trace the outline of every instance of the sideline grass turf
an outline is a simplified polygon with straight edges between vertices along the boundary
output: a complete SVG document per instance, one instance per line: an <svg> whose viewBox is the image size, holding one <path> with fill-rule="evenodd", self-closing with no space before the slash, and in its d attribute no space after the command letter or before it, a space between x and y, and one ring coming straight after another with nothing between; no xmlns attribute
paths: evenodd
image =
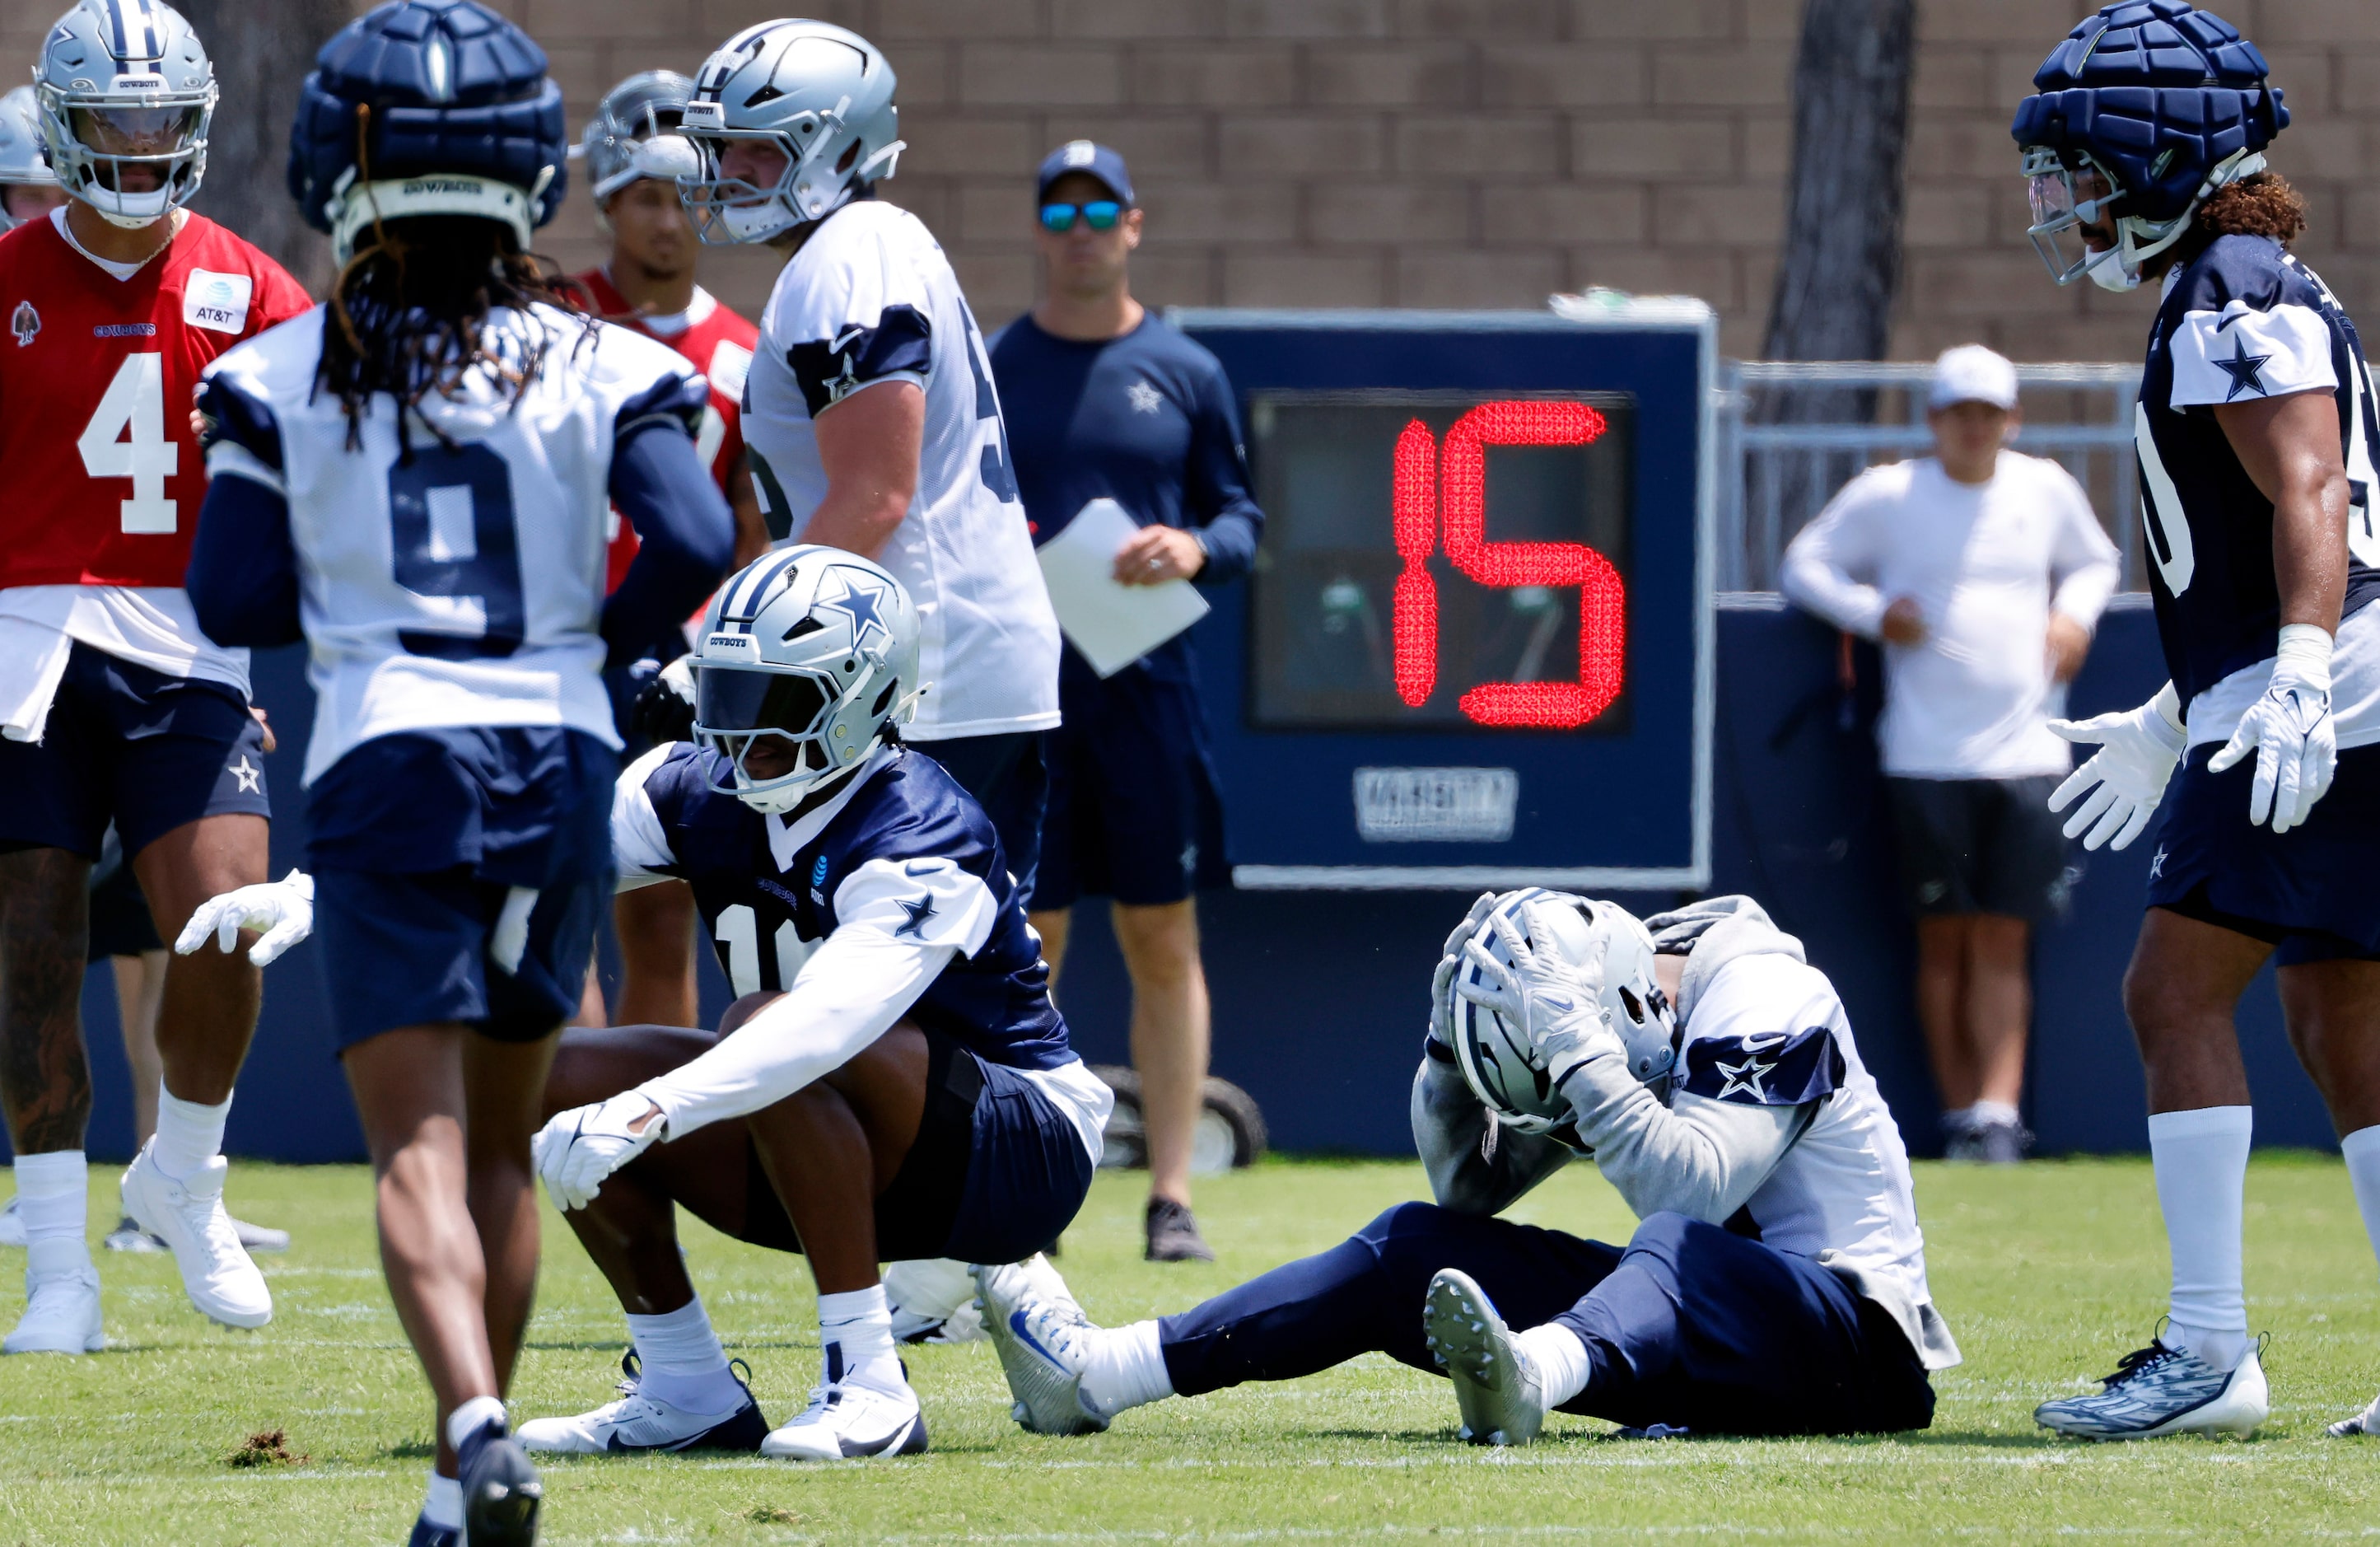
<svg viewBox="0 0 2380 1547"><path fill-rule="evenodd" d="M2145 1162L2044 1163L2010 1172L1921 1165L1917 1181L1936 1295L1968 1358L1943 1377L1935 1430L1893 1440L1634 1443L1605 1438L1607 1425L1556 1416L1546 1443L1520 1452L1481 1452L1453 1440L1454 1405L1442 1383L1375 1357L1321 1377L1141 1408L1103 1435L1060 1441L1016 1431L994 1358L984 1345L907 1351L934 1440L928 1456L809 1468L753 1459L587 1459L549 1467L546 1542L1261 1542L1408 1538L1803 1542L2084 1539L2291 1541L2368 1536L2380 1517L2380 1443L2327 1440L2323 1423L2360 1407L2380 1384L2380 1289L2343 1170L2333 1159L2261 1155L2250 1176L2248 1230L2251 1319L2268 1332L2274 1419L2255 1443L2175 1440L2095 1447L2041 1437L2029 1412L2043 1396L2083 1388L2148 1334L2163 1304L2167 1262ZM242 1216L291 1228L295 1249L266 1262L277 1319L257 1334L215 1329L188 1309L169 1258L100 1254L112 1351L97 1358L0 1359L0 1543L399 1543L406 1539L428 1467L429 1401L379 1279L363 1170L235 1165L230 1196ZM1103 1174L1060 1263L1093 1316L1112 1322L1181 1308L1276 1262L1330 1245L1385 1206L1427 1191L1415 1164L1276 1162L1201 1186L1199 1212L1220 1264L1157 1266L1137 1260L1140 1177ZM775 1421L797 1412L817 1368L812 1301L802 1264L688 1227L687 1247L713 1317ZM541 1299L513 1399L524 1417L580 1410L608 1397L624 1340L623 1322L566 1231L549 1212ZM1572 1167L1516 1209L1517 1218L1624 1239L1626 1212L1587 1167ZM232 1465L249 1434L279 1429L289 1460ZM0 1255L0 1318L18 1312L14 1252ZM115 1219L112 1175L93 1184L93 1225Z"/></svg>

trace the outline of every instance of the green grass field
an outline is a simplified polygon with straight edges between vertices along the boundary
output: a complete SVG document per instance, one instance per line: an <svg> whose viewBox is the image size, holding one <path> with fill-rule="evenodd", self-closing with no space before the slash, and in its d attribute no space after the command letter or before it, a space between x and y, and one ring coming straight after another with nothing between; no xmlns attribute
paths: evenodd
<svg viewBox="0 0 2380 1547"><path fill-rule="evenodd" d="M1936 1429L1903 1440L1621 1443L1603 1425L1557 1416L1546 1442L1524 1452L1486 1452L1457 1443L1446 1387L1377 1357L1307 1382L1242 1389L1128 1413L1109 1434L1064 1441L1015 1430L995 1358L984 1345L910 1351L935 1450L910 1460L803 1468L755 1459L580 1461L548 1469L548 1542L1257 1542L1409 1537L1798 1541L2148 1540L2299 1541L2380 1532L2380 1445L2326 1440L2322 1424L2363 1404L2380 1381L2380 1288L2343 1171L2335 1161L2273 1155L2251 1172L2248 1224L2252 1319L2269 1333L2275 1419L2254 1443L2174 1440L2102 1448L2043 1439L2028 1415L2045 1394L2078 1389L2144 1337L2164 1300L2166 1261L2148 1168L2141 1162L2035 1163L2013 1174L1922 1165L1918 1179L1936 1294L1968 1358L1942 1378ZM188 1310L168 1260L102 1255L112 1352L97 1357L0 1361L0 1543L399 1543L418 1505L428 1453L428 1399L379 1282L363 1171L237 1165L231 1195L242 1214L292 1228L297 1249L267 1262L278 1314L260 1334L218 1330ZM1275 1163L1205 1185L1199 1209L1221 1263L1160 1267L1137 1261L1138 1177L1103 1175L1061 1263L1092 1315L1113 1322L1177 1309L1281 1261L1323 1247L1425 1184L1413 1164ZM797 1411L817 1367L811 1294L800 1261L741 1247L691 1225L688 1247L714 1318L773 1419ZM617 1312L565 1232L550 1215L542 1298L513 1398L524 1415L579 1410L608 1395L625 1335ZM1610 1189L1580 1166L1524 1201L1520 1217L1623 1239L1628 1218ZM235 1465L248 1435L283 1429L290 1461ZM93 1222L114 1218L113 1177L94 1188Z"/></svg>

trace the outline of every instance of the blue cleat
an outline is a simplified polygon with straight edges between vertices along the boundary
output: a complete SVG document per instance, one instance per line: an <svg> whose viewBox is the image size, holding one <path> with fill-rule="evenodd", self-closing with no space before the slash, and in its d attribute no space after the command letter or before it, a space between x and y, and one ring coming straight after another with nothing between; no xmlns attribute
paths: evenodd
<svg viewBox="0 0 2380 1547"><path fill-rule="evenodd" d="M418 1517L408 1540L407 1547L464 1547L460 1529L434 1525L424 1517Z"/></svg>
<svg viewBox="0 0 2380 1547"><path fill-rule="evenodd" d="M485 1423L466 1440L458 1456L465 1512L464 1540L475 1547L534 1547L542 1496L541 1483L526 1450L500 1419Z"/></svg>
<svg viewBox="0 0 2380 1547"><path fill-rule="evenodd" d="M2035 1408L2035 1422L2060 1434L2094 1440L2125 1440L2186 1433L2252 1433L2269 1416L2268 1390L2256 1350L2252 1347L2237 1367L2226 1372L2193 1354L2154 1342L2122 1358L2116 1372L2104 1379L2102 1393L2046 1402Z"/></svg>

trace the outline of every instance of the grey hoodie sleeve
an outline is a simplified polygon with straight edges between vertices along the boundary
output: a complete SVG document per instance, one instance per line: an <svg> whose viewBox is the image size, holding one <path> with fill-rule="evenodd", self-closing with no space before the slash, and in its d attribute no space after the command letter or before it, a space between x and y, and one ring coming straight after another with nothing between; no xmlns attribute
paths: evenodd
<svg viewBox="0 0 2380 1547"><path fill-rule="evenodd" d="M1633 1081L1622 1063L1616 1070L1629 1090L1609 1089L1582 1067L1563 1086L1580 1115L1580 1137L1593 1146L1597 1167L1640 1218L1663 1210L1721 1224L1752 1199L1791 1147L1815 1111L1815 1103L1791 1106L1739 1104L1680 1091L1665 1108L1648 1089Z"/></svg>
<svg viewBox="0 0 2380 1547"><path fill-rule="evenodd" d="M1411 1118L1416 1149L1427 1169L1437 1203L1458 1212L1484 1216L1497 1214L1569 1162L1573 1151L1551 1138L1524 1134L1494 1123L1452 1061L1426 1054L1415 1078L1411 1100Z"/></svg>

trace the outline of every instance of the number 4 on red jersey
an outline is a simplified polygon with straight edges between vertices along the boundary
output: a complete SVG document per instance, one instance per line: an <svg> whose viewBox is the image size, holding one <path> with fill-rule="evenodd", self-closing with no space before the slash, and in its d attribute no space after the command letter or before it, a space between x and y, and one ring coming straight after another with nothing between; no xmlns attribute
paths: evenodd
<svg viewBox="0 0 2380 1547"><path fill-rule="evenodd" d="M0 316L9 323L0 341L0 468L6 469L7 497L0 502L0 589L55 583L179 588L206 482L203 457L191 421L196 385L206 365L241 341L311 308L311 300L287 272L256 248L204 217L191 213L166 250L122 281L71 247L51 220L34 220L0 238Z"/></svg>

